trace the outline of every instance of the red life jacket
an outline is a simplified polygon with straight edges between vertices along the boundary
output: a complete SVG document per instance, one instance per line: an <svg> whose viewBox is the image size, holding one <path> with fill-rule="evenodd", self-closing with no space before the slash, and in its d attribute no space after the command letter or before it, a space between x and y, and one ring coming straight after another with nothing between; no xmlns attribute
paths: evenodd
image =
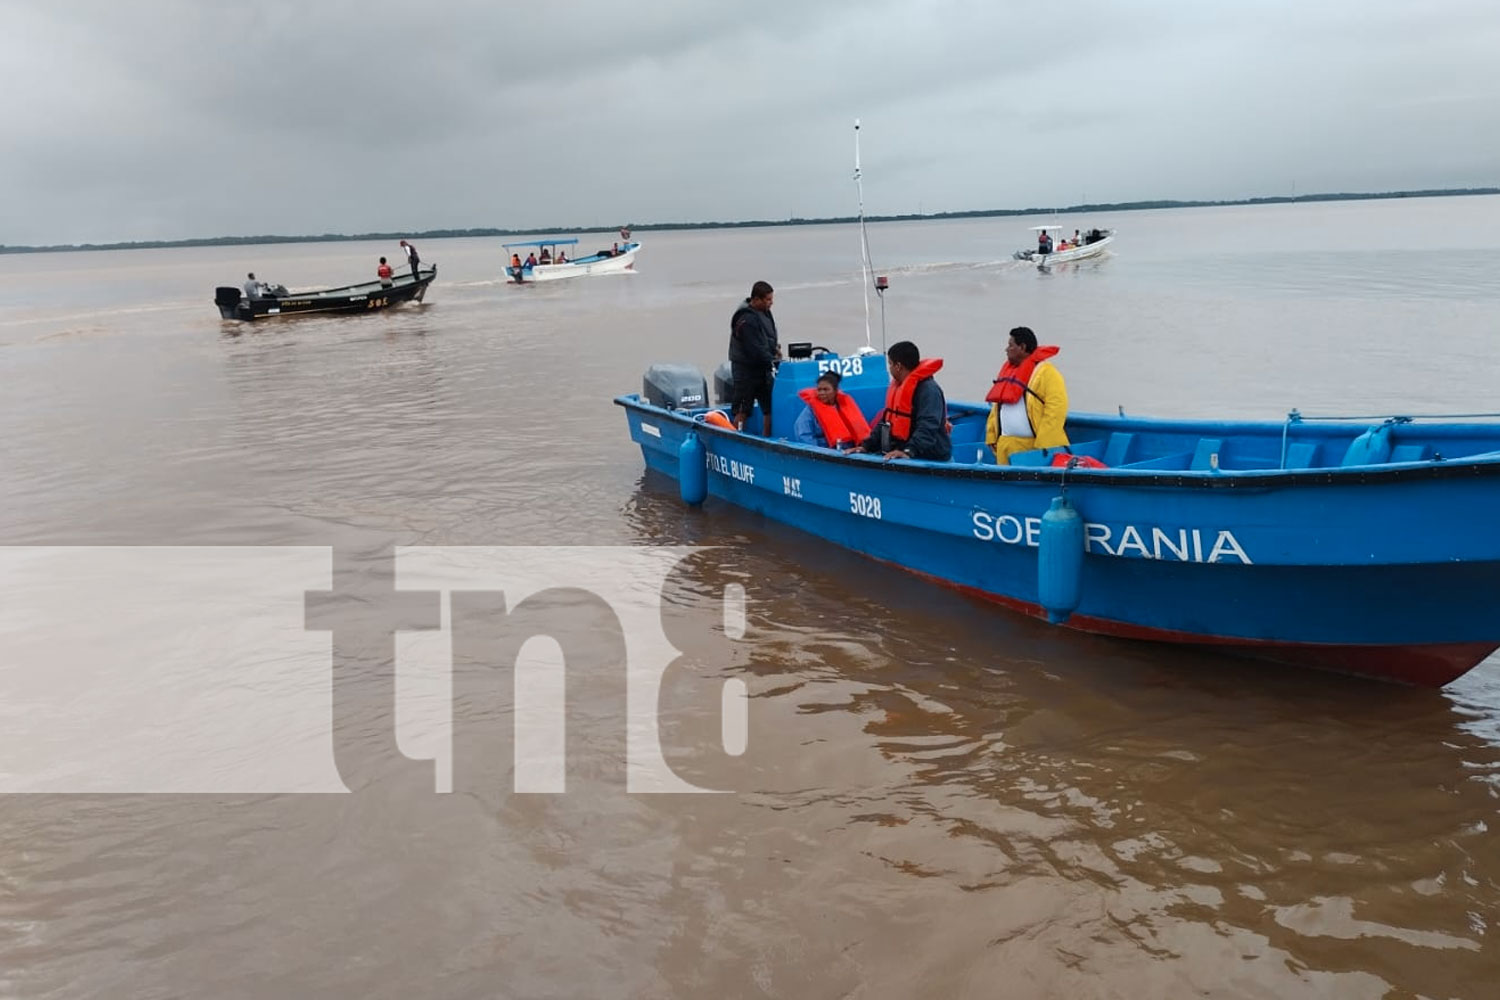
<svg viewBox="0 0 1500 1000"><path fill-rule="evenodd" d="M870 428L858 406L848 393L836 392L836 407L825 404L818 399L815 387L799 390L798 396L808 404L820 427L829 447L838 447L844 444L860 444L870 435Z"/></svg>
<svg viewBox="0 0 1500 1000"><path fill-rule="evenodd" d="M903 441L909 440L911 428L912 402L916 387L920 381L930 378L943 367L943 359L929 358L921 362L899 385L892 383L888 388L885 406L877 418L877 424L882 420L889 420L891 427L891 438Z"/></svg>
<svg viewBox="0 0 1500 1000"><path fill-rule="evenodd" d="M1054 467L1066 467L1070 461L1076 460L1076 468L1108 468L1103 462L1090 456L1082 455L1075 455L1065 452L1059 452L1053 455L1050 465Z"/></svg>
<svg viewBox="0 0 1500 1000"><path fill-rule="evenodd" d="M386 279L391 277L393 272L388 263L381 263L377 269L377 276L382 279Z"/></svg>
<svg viewBox="0 0 1500 1000"><path fill-rule="evenodd" d="M1022 361L1020 365L1014 365L1007 361L998 374L990 391L986 396L986 401L991 403L1010 404L1020 401L1025 393L1029 391L1029 384L1037 364L1056 355L1059 351L1058 346L1048 345L1038 347Z"/></svg>

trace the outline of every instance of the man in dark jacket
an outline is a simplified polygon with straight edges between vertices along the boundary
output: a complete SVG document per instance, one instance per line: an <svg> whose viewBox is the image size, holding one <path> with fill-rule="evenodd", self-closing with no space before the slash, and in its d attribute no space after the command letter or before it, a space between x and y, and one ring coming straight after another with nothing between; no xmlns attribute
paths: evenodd
<svg viewBox="0 0 1500 1000"><path fill-rule="evenodd" d="M742 431L756 402L760 403L763 419L763 436L771 436L771 394L773 379L773 365L781 356L776 325L771 311L774 295L772 286L764 281L756 281L748 297L732 316L728 358L730 363L734 397L733 413L736 427Z"/></svg>
<svg viewBox="0 0 1500 1000"><path fill-rule="evenodd" d="M862 451L883 454L886 459L918 459L934 461L949 461L952 451L944 393L931 376L942 367L942 359L922 360L919 350L912 342L902 340L887 350L888 366L892 381L888 390L886 406L872 426L872 434L859 446Z"/></svg>

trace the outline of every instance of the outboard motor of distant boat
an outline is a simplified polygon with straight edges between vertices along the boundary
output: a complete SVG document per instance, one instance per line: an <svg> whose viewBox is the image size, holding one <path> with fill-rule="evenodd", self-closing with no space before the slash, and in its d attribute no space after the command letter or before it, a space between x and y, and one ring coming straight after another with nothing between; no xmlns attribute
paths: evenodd
<svg viewBox="0 0 1500 1000"><path fill-rule="evenodd" d="M680 364L656 364L648 368L643 377L643 395L646 401L652 405L668 409L684 409L704 407L708 405L706 380L698 369L690 365Z"/></svg>
<svg viewBox="0 0 1500 1000"><path fill-rule="evenodd" d="M227 286L217 286L215 293L215 303L218 307L224 319L240 319L239 310L242 294L240 289Z"/></svg>
<svg viewBox="0 0 1500 1000"><path fill-rule="evenodd" d="M732 366L727 361L720 364L714 374L714 395L716 404L723 405L731 405L734 401Z"/></svg>

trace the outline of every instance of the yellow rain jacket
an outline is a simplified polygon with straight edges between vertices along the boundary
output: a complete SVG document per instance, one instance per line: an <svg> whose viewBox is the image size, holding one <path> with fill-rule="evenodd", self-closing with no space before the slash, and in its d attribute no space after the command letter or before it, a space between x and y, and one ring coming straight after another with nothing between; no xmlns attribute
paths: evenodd
<svg viewBox="0 0 1500 1000"><path fill-rule="evenodd" d="M1024 396L1027 416L1036 437L999 436L999 404L992 404L986 427L985 443L995 450L997 464L1008 465L1010 454L1042 448L1062 447L1069 444L1064 428L1068 410L1068 399L1063 375L1048 361L1042 361L1034 368Z"/></svg>

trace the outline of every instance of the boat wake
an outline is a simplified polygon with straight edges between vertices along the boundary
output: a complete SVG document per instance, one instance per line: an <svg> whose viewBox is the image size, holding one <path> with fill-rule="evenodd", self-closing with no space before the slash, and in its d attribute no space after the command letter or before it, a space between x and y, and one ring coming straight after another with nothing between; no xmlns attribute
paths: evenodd
<svg viewBox="0 0 1500 1000"><path fill-rule="evenodd" d="M998 269L1018 269L1030 266L1029 262L1007 258L985 261L943 261L901 266L890 270L892 274L913 274L955 272Z"/></svg>

